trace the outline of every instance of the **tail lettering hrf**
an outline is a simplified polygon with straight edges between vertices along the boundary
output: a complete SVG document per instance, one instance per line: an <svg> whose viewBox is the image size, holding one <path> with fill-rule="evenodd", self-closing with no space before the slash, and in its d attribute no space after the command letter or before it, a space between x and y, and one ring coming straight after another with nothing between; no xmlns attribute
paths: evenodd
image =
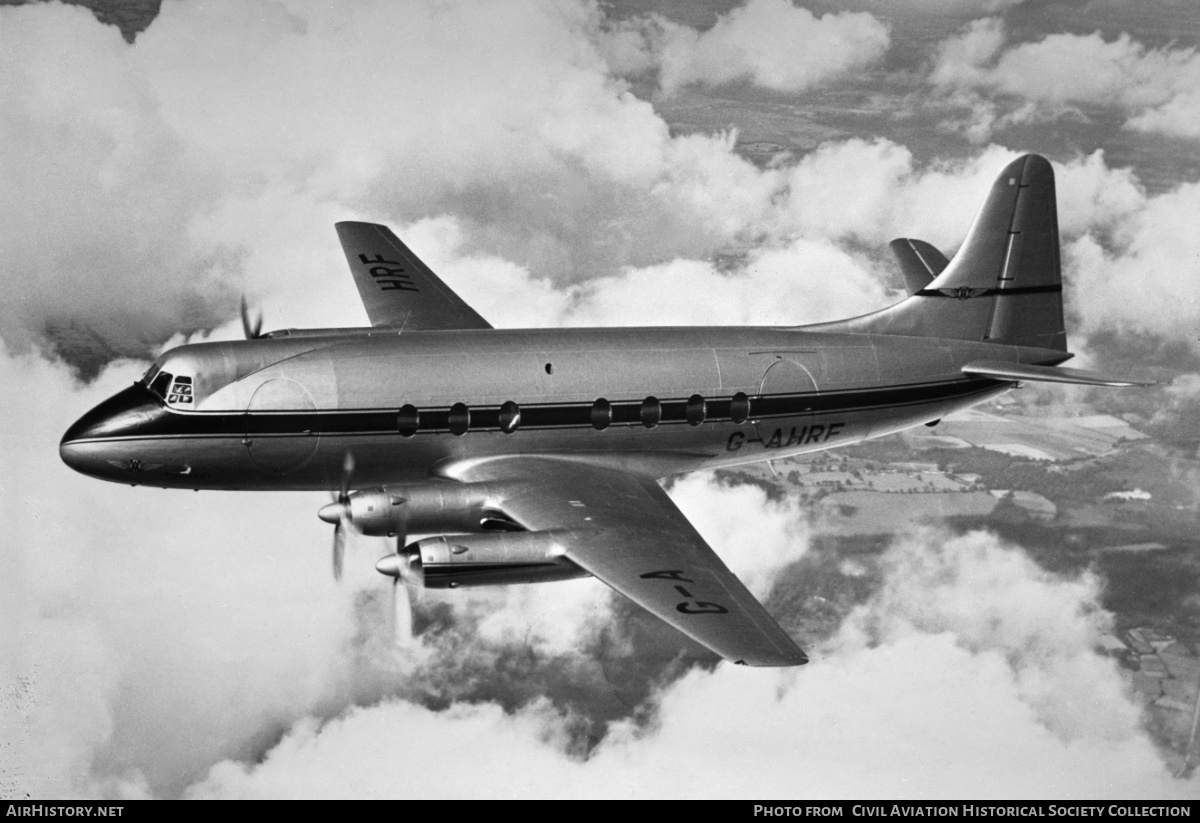
<svg viewBox="0 0 1200 823"><path fill-rule="evenodd" d="M1066 351L1058 230L1053 172L1048 161L1037 155L1026 155L1009 164L995 181L961 248L941 273L907 299L882 311L845 321L810 327L816 330L861 332L953 338Z"/></svg>

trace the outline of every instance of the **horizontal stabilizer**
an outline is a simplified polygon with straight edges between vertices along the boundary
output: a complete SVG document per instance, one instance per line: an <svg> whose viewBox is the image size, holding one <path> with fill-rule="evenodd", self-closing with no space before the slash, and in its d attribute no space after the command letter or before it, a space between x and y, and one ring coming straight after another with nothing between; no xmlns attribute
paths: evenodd
<svg viewBox="0 0 1200 823"><path fill-rule="evenodd" d="M912 296L926 287L949 265L948 259L935 247L924 241L908 238L899 238L892 241L889 246L895 257L905 280L907 292Z"/></svg>
<svg viewBox="0 0 1200 823"><path fill-rule="evenodd" d="M1150 386L1155 385L1156 381L1107 376L1096 372L1078 369L1023 364L1001 361L976 361L963 366L961 371L967 375L1014 381L1023 380L1114 387Z"/></svg>

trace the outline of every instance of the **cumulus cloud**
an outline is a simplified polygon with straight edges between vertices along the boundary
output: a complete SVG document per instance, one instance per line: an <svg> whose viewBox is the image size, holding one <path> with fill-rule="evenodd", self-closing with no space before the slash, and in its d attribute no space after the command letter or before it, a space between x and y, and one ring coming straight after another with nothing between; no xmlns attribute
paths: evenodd
<svg viewBox="0 0 1200 823"><path fill-rule="evenodd" d="M497 7L360 4L349 17L316 4L196 6L170 2L133 49L82 9L56 6L4 7L4 32L6 180L2 266L14 276L0 325L12 345L33 343L49 321L86 323L120 351L143 351L179 328L207 327L232 312L240 288L268 301L268 315L304 325L328 325L331 313L358 322L362 312L337 293L330 271L342 271L329 223L353 213L375 220L409 221L453 210L468 222L474 242L566 282L689 251L718 247L747 226L735 213L741 203L698 199L695 183L733 171L746 179L724 138L673 141L649 105L622 91L584 34L594 23L591 7L530 3L501 10ZM279 276L291 280L288 293L265 288Z"/></svg>
<svg viewBox="0 0 1200 823"><path fill-rule="evenodd" d="M1195 49L1170 46L1150 48L1123 33L1109 41L1098 32L1087 35L1051 34L1040 40L1008 46L1005 26L998 17L976 20L957 35L941 43L928 79L936 87L965 95L976 110L975 129L986 133L1004 124L1057 115L1076 106L1115 107L1126 115L1126 128L1184 137L1200 137L1200 54ZM1004 104L993 98L974 97L981 91L1019 101L1004 114L999 114Z"/></svg>
<svg viewBox="0 0 1200 823"><path fill-rule="evenodd" d="M1200 250L1195 233L1187 230L1188 216L1200 207L1200 185L1191 183L1157 196L1145 198L1112 232L1107 248L1095 234L1087 233L1066 245L1064 257L1075 287L1071 298L1085 327L1172 334L1178 339L1190 339L1195 349L1194 333L1200 313L1200 292L1186 284L1188 272L1195 272Z"/></svg>
<svg viewBox="0 0 1200 823"><path fill-rule="evenodd" d="M759 168L736 155L734 134L672 136L662 117L615 79L602 44L614 30L593 5L523 3L501 13L490 7L359 4L350 16L300 1L286 5L169 3L133 49L81 9L56 6L4 7L6 83L7 197L0 263L13 274L11 296L0 313L0 334L15 347L44 343L44 329L66 327L49 344L94 349L92 359L148 352L173 334L229 323L242 290L263 307L268 327L358 325L365 321L329 224L348 217L390 222L493 322L508 326L639 322L806 322L869 310L887 303L891 274L879 253L891 237L915 235L952 250L995 172L1012 153L993 145L955 162L919 164L906 147L879 138L829 142L801 159ZM740 6L703 36L730 37L764 15L834 25L784 3ZM996 56L996 29L991 41L965 62L984 66ZM80 219L64 231L61 213Z"/></svg>
<svg viewBox="0 0 1200 823"><path fill-rule="evenodd" d="M1183 796L1190 785L1170 781L1142 728L1114 663L1092 650L1111 617L1097 608L1095 578L1058 579L1040 570L1019 551L982 532L956 538L926 531L899 540L884 558L884 583L879 592L853 614L842 632L814 664L801 670L697 669L666 688L657 699L653 723L618 725L586 756L566 754L562 736L571 719L540 700L507 714L493 705L459 705L434 713L400 700L358 709L328 723L300 722L259 763L223 762L188 792L201 797L345 796L751 797L1062 797ZM379 769L398 739L429 756L425 762L458 763L465 748L472 750L471 769Z"/></svg>
<svg viewBox="0 0 1200 823"><path fill-rule="evenodd" d="M39 343L47 327L94 339L109 353L144 354L176 331L212 328L231 317L242 290L264 306L269 324L323 326L363 322L329 224L351 217L404 224L454 214L464 253L477 259L510 261L558 288L682 258L700 259L755 240L780 184L780 172L760 169L735 155L733 134L674 136L650 104L629 94L598 48L605 20L592 4L526 2L515 6L359 4L348 14L298 0L288 4L167 4L133 49L81 8L45 5L3 8L4 123L6 192L0 265L13 274L9 298L0 314L0 333L15 347ZM783 3L754 3L733 13L704 37L738 43L778 17L804 43L794 64L842 66L856 53L844 40L863 25L885 44L882 28L866 15L816 17Z"/></svg>
<svg viewBox="0 0 1200 823"><path fill-rule="evenodd" d="M325 563L313 564L300 558L325 555L329 536L312 514L321 501L313 496L185 494L99 483L77 475L57 460L57 439L74 416L139 375L145 364L120 364L109 369L90 387L80 390L63 367L36 358L3 356L4 416L22 436L5 442L1 482L9 527L1 598L4 620L3 689L22 683L23 695L16 718L10 738L22 769L17 787L39 797L115 794L149 785L161 792L218 757L243 756L337 691L341 673L323 664L335 658L349 622L349 602L329 585ZM213 530L214 506L220 511L221 530Z"/></svg>
<svg viewBox="0 0 1200 823"><path fill-rule="evenodd" d="M95 322L107 316L104 332L130 325L137 330L126 343L136 347L142 337L160 341L176 329L203 326L228 307L215 292L228 278L236 258L232 249L194 244L181 228L216 197L211 184L186 161L186 149L156 113L156 100L146 76L133 65L132 51L115 28L99 25L86 9L55 4L29 10L8 6L0 10L0 63L6 78L0 96L6 114L0 123L0 172L5 180L5 196L0 203L0 269L4 270L8 298L0 309L0 332L11 345L29 346L43 331L47 320L70 320L86 314Z"/></svg>
<svg viewBox="0 0 1200 823"><path fill-rule="evenodd" d="M759 86L780 91L802 91L872 65L882 57L890 43L889 28L870 14L850 11L818 17L786 0L751 0L719 17L713 27L703 32L656 17L652 22L656 28L651 45L655 52L651 62L657 64L661 89L667 95L690 83L717 85L747 79Z"/></svg>

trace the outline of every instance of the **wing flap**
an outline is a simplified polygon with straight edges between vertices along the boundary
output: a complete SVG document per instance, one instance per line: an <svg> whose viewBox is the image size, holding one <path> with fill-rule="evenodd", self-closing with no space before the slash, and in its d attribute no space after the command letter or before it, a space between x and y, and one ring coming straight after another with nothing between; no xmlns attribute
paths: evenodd
<svg viewBox="0 0 1200 823"><path fill-rule="evenodd" d="M442 281L386 226L361 222L347 221L334 224L372 326L391 326L410 331L488 329L493 327Z"/></svg>
<svg viewBox="0 0 1200 823"><path fill-rule="evenodd" d="M1152 386L1157 381L1148 381L1124 377L1114 377L1087 370L1048 366L1031 365L1000 361L976 361L963 366L961 370L964 374L1006 380L1016 380L1051 382L1085 385L1113 387Z"/></svg>
<svg viewBox="0 0 1200 823"><path fill-rule="evenodd" d="M462 480L485 481L500 491L499 507L523 527L536 531L556 529L562 540L567 558L662 620L728 660L752 666L792 666L807 663L807 656L703 540L662 489L651 479L579 462L549 458L514 457L495 460L454 473Z"/></svg>

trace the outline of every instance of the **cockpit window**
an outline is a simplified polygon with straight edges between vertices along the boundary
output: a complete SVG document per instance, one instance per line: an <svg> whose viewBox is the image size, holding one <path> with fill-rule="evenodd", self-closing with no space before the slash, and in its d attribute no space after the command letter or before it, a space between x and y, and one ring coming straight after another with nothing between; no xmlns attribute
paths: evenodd
<svg viewBox="0 0 1200 823"><path fill-rule="evenodd" d="M171 403L180 403L189 404L193 402L193 390L192 379L190 376L180 375L175 378L173 385L171 385L167 399Z"/></svg>
<svg viewBox="0 0 1200 823"><path fill-rule="evenodd" d="M167 394L167 390L171 383L173 376L168 372L160 371L149 385L149 390L161 398L165 399Z"/></svg>
<svg viewBox="0 0 1200 823"><path fill-rule="evenodd" d="M150 367L150 368L145 374L142 379L143 385L149 387L159 371L159 366L155 364Z"/></svg>

